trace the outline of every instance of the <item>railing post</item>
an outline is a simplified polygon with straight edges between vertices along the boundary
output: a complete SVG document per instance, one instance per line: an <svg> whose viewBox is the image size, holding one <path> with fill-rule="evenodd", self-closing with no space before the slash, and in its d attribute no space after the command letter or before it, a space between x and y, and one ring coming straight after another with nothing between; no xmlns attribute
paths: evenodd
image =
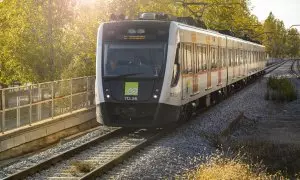
<svg viewBox="0 0 300 180"><path fill-rule="evenodd" d="M73 79L71 79L70 82L70 87L71 91L70 96L71 97L70 100L70 111L72 114L73 106Z"/></svg>
<svg viewBox="0 0 300 180"><path fill-rule="evenodd" d="M20 88L18 88L17 99L17 127L20 127L20 91L21 93Z"/></svg>
<svg viewBox="0 0 300 180"><path fill-rule="evenodd" d="M86 106L85 104L86 107L89 106L89 99L88 95L89 89L89 78L87 75L86 79L87 83L86 81L86 87L87 85L86 90Z"/></svg>
<svg viewBox="0 0 300 180"><path fill-rule="evenodd" d="M41 95L41 91L40 84L38 84L38 100L39 102L37 106L38 108L37 112L38 116L38 121L42 120L41 119L41 112L42 114L41 107L41 102L42 98Z"/></svg>
<svg viewBox="0 0 300 180"><path fill-rule="evenodd" d="M4 133L5 129L5 91L3 88L2 92L1 97L2 95L2 103L1 101L2 105L2 123L1 121L2 125L2 133Z"/></svg>
<svg viewBox="0 0 300 180"><path fill-rule="evenodd" d="M53 120L54 117L54 93L55 95L54 90L54 81L52 81L51 84L51 101L52 99L51 108L51 116Z"/></svg>
<svg viewBox="0 0 300 180"><path fill-rule="evenodd" d="M32 85L30 85L29 88L29 101L30 105L29 116L29 124L31 127L32 121L32 98L33 100L32 95Z"/></svg>

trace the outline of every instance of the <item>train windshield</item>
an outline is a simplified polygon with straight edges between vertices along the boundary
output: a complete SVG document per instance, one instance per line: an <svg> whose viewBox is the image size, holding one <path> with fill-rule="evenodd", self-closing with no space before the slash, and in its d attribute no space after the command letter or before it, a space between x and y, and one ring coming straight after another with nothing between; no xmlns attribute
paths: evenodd
<svg viewBox="0 0 300 180"><path fill-rule="evenodd" d="M125 42L119 43L110 43L104 44L104 76L109 77L129 76L140 77L156 77L160 76L163 71L163 65L165 64L166 54L166 43L143 43Z"/></svg>

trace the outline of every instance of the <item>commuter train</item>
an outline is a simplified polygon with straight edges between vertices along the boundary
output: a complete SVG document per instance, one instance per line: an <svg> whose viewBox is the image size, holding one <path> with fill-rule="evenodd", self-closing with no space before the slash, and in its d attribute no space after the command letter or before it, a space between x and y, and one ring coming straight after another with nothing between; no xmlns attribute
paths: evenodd
<svg viewBox="0 0 300 180"><path fill-rule="evenodd" d="M266 55L264 46L220 33L215 31L200 28L175 21L160 20L148 18L143 19L116 21L101 24L98 30L96 60L96 84L95 88L96 100L96 114L98 122L107 126L130 127L162 127L181 120L187 120L196 108L202 104L209 105L219 97L229 92L236 87L242 85L251 78L258 75L264 71Z"/></svg>

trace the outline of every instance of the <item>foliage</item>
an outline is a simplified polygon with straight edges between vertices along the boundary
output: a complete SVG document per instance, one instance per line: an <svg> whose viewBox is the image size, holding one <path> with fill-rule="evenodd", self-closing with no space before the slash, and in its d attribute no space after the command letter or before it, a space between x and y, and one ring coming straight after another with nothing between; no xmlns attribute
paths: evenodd
<svg viewBox="0 0 300 180"><path fill-rule="evenodd" d="M268 80L267 85L267 89L268 87L265 97L265 99L268 100L285 101L292 101L296 99L297 99L297 91L296 89L290 81L286 78L280 78L270 77Z"/></svg>
<svg viewBox="0 0 300 180"><path fill-rule="evenodd" d="M96 0L30 0L25 1L13 0L4 0L0 2L0 84L4 85L8 85L14 82L39 82L57 79L75 77L95 74L95 58L97 29L100 23L108 20L111 13L123 13L131 19L135 18L139 12L163 12L179 16L191 16L199 20L203 20L208 28L218 30L229 30L241 37L246 37L263 42L269 55L273 57L295 57L299 56L300 43L299 36L299 32L295 29L286 30L282 21L278 20L271 12L265 23L259 22L256 16L251 14L251 4L249 0L196 0L192 2L207 2L208 4L204 6L197 6L193 5L188 8L173 0L110 0L106 1ZM267 34L263 32L272 32Z"/></svg>

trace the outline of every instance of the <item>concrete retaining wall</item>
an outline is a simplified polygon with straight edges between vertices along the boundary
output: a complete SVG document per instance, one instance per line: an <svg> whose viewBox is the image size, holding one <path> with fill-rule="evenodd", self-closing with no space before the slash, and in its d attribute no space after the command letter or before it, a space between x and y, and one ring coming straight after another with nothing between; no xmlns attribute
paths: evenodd
<svg viewBox="0 0 300 180"><path fill-rule="evenodd" d="M90 108L88 109L83 109L76 111L71 114L65 114L56 118L43 121L35 123L30 126L26 126L10 131L5 132L4 134L0 134L0 160L3 160L21 155L27 153L35 151L50 145L57 142L62 138L85 130L96 126L97 124L95 117L95 108Z"/></svg>

